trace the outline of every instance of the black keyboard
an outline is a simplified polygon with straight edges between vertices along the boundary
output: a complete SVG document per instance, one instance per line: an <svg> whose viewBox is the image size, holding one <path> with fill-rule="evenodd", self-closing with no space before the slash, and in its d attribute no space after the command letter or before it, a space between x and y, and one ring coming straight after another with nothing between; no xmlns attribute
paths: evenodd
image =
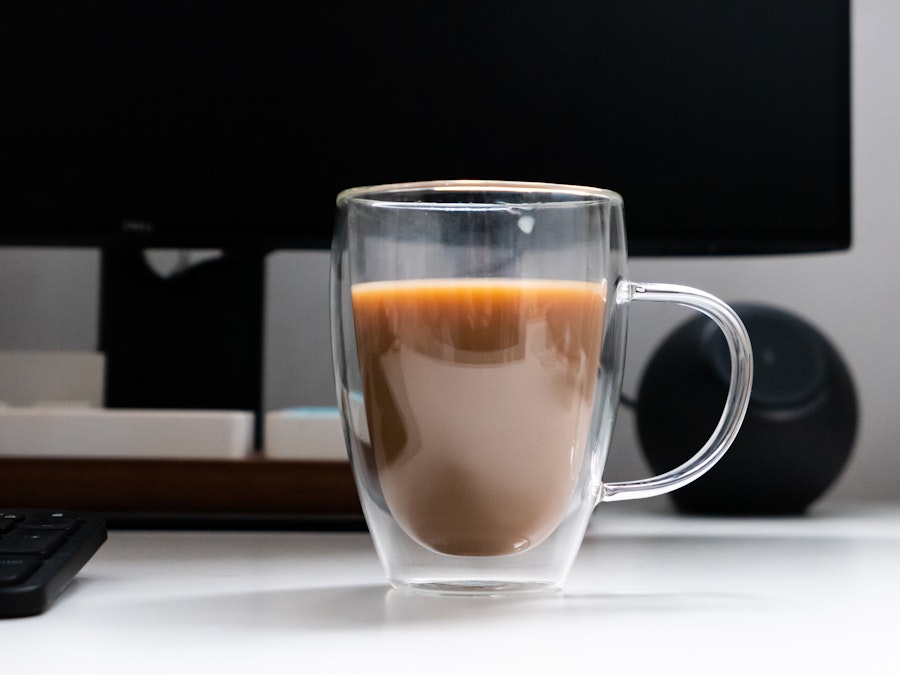
<svg viewBox="0 0 900 675"><path fill-rule="evenodd" d="M39 511L28 509L0 509L0 618L28 616L42 613L53 601L106 540L106 526L104 519L60 511Z"/></svg>

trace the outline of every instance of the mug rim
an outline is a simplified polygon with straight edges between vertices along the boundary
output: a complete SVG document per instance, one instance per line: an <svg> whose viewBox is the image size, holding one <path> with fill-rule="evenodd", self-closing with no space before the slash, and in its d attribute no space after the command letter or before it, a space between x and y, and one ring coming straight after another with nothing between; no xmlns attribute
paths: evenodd
<svg viewBox="0 0 900 675"><path fill-rule="evenodd" d="M563 194L574 197L585 197L579 201L557 202L550 200L545 202L529 203L530 207L552 204L565 204L569 205L603 201L622 203L622 196L614 190L570 184L534 181L489 180L473 179L455 179L389 183L355 187L343 190L336 196L336 203L340 206L351 201L356 201L389 206L412 208L427 208L431 206L447 207L450 203L421 201L412 202L388 199L390 195L420 191L424 193L506 192L508 193ZM478 204L482 208L490 205Z"/></svg>

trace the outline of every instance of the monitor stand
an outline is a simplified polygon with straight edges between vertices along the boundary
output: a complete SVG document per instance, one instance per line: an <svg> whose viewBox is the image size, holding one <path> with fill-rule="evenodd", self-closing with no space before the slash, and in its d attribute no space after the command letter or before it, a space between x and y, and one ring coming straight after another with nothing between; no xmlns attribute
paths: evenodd
<svg viewBox="0 0 900 675"><path fill-rule="evenodd" d="M105 406L114 408L192 409L197 410L247 410L255 413L255 448L262 448L263 390L263 335L265 259L268 250L225 250L222 255L164 278L150 267L142 249L110 248L101 251L100 304L100 348L106 355Z"/></svg>

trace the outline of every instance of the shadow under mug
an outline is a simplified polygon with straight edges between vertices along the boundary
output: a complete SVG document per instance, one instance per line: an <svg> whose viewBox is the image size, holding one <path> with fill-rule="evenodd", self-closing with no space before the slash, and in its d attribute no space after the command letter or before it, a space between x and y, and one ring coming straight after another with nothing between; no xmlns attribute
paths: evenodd
<svg viewBox="0 0 900 675"><path fill-rule="evenodd" d="M611 191L585 187L498 181L444 181L386 185L346 190L339 195L331 268L332 337L337 394L352 467L367 524L390 583L397 588L445 593L500 594L542 591L561 587L578 551L591 514L599 502L651 497L675 490L702 476L725 452L739 430L748 403L752 377L752 352L746 330L735 312L721 300L691 287L627 281L625 235L621 196ZM731 380L722 417L709 440L690 460L668 472L641 481L603 482L603 470L618 407L624 363L628 306L634 301L679 303L710 316L725 335L731 358Z"/></svg>

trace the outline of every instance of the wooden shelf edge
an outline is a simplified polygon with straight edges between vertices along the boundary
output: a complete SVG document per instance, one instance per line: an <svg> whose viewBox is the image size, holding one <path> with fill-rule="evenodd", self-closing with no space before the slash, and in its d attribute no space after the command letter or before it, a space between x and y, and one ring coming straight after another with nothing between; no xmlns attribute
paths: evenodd
<svg viewBox="0 0 900 675"><path fill-rule="evenodd" d="M129 513L160 513L312 515L358 515L361 509L349 464L344 462L270 460L259 458L240 460L196 460L2 457L0 461L0 505L36 508L64 508L83 511Z"/></svg>

